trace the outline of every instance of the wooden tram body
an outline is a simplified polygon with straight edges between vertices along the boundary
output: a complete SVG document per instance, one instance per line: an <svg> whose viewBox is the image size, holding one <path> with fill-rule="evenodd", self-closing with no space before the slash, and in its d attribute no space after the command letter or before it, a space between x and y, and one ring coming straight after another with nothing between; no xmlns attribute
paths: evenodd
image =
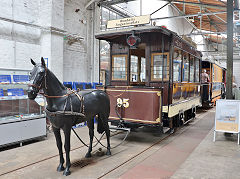
<svg viewBox="0 0 240 179"><path fill-rule="evenodd" d="M109 95L111 104L111 110L109 119L113 124L117 125L121 117L127 126L134 127L145 125L165 126L172 127L177 126L186 121L195 114L196 107L201 105L200 78L201 53L175 33L167 29L162 27L143 26L129 29L125 29L103 32L96 35L96 39L109 41L110 47L110 80L109 84L103 87ZM142 40L134 49L129 46L126 39L132 35L137 37Z"/></svg>
<svg viewBox="0 0 240 179"><path fill-rule="evenodd" d="M215 104L217 99L225 98L225 94L226 76L226 69L222 67L216 62L206 61L202 61L202 70L206 70L209 76L209 82L207 85L207 94L202 96L202 101L204 106L208 106L210 104ZM204 86L204 84L201 85Z"/></svg>

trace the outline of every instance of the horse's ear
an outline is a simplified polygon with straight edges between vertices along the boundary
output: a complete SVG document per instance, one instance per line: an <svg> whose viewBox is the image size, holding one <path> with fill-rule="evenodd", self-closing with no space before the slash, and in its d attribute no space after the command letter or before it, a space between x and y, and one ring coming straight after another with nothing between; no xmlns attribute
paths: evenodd
<svg viewBox="0 0 240 179"><path fill-rule="evenodd" d="M31 60L31 62L35 67L36 63L30 58Z"/></svg>
<svg viewBox="0 0 240 179"><path fill-rule="evenodd" d="M46 67L45 61L43 57L41 57L41 60L42 66Z"/></svg>

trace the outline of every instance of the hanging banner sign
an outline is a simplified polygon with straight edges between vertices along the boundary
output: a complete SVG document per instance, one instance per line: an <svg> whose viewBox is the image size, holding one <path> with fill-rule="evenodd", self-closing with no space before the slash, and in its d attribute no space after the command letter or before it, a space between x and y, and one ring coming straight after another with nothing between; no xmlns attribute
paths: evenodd
<svg viewBox="0 0 240 179"><path fill-rule="evenodd" d="M130 26L139 25L146 24L150 23L150 15L145 15L143 16L139 16L127 18L120 19L108 21L107 26L107 28L116 28Z"/></svg>

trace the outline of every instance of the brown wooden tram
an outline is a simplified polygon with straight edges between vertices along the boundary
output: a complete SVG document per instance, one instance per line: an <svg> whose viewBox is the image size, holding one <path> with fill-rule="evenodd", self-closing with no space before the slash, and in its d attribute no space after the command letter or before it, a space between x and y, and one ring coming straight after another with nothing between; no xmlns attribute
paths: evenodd
<svg viewBox="0 0 240 179"><path fill-rule="evenodd" d="M109 75L110 83L104 87L110 98L111 104L111 110L109 119L113 125L118 125L120 118L124 121L125 126L134 127L145 125L163 126L172 127L181 125L195 115L196 107L201 105L200 80L200 75L201 53L198 51L186 41L181 38L175 33L163 27L149 26L141 26L132 28L117 30L102 32L96 35L96 39L109 41L110 47L110 58L111 58Z"/></svg>

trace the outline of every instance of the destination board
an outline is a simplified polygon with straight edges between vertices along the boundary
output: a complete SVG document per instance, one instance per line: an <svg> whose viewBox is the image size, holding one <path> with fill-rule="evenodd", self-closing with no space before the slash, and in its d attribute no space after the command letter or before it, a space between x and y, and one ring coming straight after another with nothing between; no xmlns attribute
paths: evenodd
<svg viewBox="0 0 240 179"><path fill-rule="evenodd" d="M107 26L107 28L118 28L122 27L131 26L137 25L146 24L150 23L150 15L145 15L143 16L139 16L126 18L114 20L108 21Z"/></svg>

